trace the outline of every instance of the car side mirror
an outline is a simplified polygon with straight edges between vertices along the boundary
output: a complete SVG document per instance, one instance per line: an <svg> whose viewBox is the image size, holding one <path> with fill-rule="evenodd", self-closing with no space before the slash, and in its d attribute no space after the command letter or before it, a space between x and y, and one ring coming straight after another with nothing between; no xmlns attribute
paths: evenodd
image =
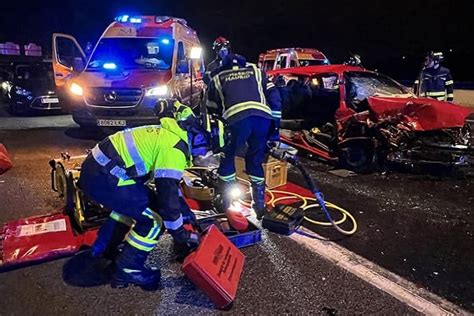
<svg viewBox="0 0 474 316"><path fill-rule="evenodd" d="M179 74L189 74L189 64L188 59L183 59L179 61L178 60L177 68L176 72Z"/></svg>
<svg viewBox="0 0 474 316"><path fill-rule="evenodd" d="M75 57L73 61L73 65L72 66L73 70L79 72L83 70L84 68L84 63L83 59L79 57Z"/></svg>

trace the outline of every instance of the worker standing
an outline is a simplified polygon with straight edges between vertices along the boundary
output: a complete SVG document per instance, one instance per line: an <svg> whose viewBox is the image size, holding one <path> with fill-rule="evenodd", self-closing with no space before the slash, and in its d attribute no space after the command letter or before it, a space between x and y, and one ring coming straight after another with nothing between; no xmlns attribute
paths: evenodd
<svg viewBox="0 0 474 316"><path fill-rule="evenodd" d="M442 101L454 102L454 82L449 69L441 66L444 57L442 52L430 52L427 56L422 70L418 78L415 82L414 90L418 96L427 97Z"/></svg>
<svg viewBox="0 0 474 316"><path fill-rule="evenodd" d="M231 136L230 144L224 149L224 155L219 168L219 178L222 184L221 189L224 200L223 209L229 208L231 198L228 194L236 179L235 158L236 152L247 144L248 148L245 155L246 170L251 180L252 206L258 218L263 217L265 210L265 185L264 172L262 166L265 157L267 141L278 140L278 129L281 116L281 99L278 91L273 83L269 82L265 73L254 64L247 63L244 57L230 53L224 58L220 67L211 72L211 80L209 88L209 98L218 105L218 111L229 126Z"/></svg>
<svg viewBox="0 0 474 316"><path fill-rule="evenodd" d="M156 245L161 234L163 224L173 238L176 246L180 251L189 252L198 242L197 236L183 229L183 213L189 210L179 195L179 184L185 168L190 164L190 148L188 139L196 133L197 120L192 113L191 109L175 101L172 107L173 117L160 118L160 125L143 126L118 132L110 136L95 146L82 165L81 175L78 184L84 194L112 211L108 219L99 231L98 237L92 248L92 257L114 256L118 245L125 239L123 250L116 259L116 268L112 282L112 287L126 287L129 283L149 288L157 286L160 279L160 271L145 268L144 264L148 255ZM154 193L144 184L153 177L156 188Z"/></svg>

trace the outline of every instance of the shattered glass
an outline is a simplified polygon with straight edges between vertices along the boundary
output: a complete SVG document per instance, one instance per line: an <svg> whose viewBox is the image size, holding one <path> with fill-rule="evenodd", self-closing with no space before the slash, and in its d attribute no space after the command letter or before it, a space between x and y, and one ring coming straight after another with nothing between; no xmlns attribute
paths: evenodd
<svg viewBox="0 0 474 316"><path fill-rule="evenodd" d="M406 89L393 80L385 76L379 74L364 72L352 72L347 75L349 83L351 87L350 92L354 100L364 100L372 96L397 97L401 97L405 98L413 95Z"/></svg>

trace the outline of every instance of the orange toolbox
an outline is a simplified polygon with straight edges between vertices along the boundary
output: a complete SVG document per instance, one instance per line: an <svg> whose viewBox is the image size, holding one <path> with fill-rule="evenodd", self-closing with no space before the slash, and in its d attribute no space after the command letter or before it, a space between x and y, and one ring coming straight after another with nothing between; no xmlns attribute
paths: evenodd
<svg viewBox="0 0 474 316"><path fill-rule="evenodd" d="M244 254L214 225L209 228L207 232L203 237L197 250L189 255L185 260L182 266L183 273L199 288L208 296L217 308L227 310L231 308L236 296L239 283L243 269L245 258Z"/></svg>

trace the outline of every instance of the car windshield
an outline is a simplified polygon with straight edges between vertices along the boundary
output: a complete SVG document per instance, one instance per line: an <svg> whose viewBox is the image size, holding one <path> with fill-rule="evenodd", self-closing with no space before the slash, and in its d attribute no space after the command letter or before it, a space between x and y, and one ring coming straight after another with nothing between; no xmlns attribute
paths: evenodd
<svg viewBox="0 0 474 316"><path fill-rule="evenodd" d="M16 71L16 77L18 80L29 81L35 81L48 82L53 80L53 74L52 63L47 64L27 65L21 65L17 66Z"/></svg>
<svg viewBox="0 0 474 316"><path fill-rule="evenodd" d="M404 97L411 96L411 93L406 88L399 84L394 80L384 75L371 72L347 72L346 74L347 82L349 86L349 92L353 99L362 101L372 96L399 97Z"/></svg>
<svg viewBox="0 0 474 316"><path fill-rule="evenodd" d="M306 59L299 59L299 62L300 66L312 66L325 65L326 63L326 61L324 60Z"/></svg>
<svg viewBox="0 0 474 316"><path fill-rule="evenodd" d="M101 40L92 55L88 64L88 69L92 70L100 68L117 69L115 68L128 69L140 68L156 70L170 70L173 56L174 40L166 38L156 39L158 38L106 38Z"/></svg>

